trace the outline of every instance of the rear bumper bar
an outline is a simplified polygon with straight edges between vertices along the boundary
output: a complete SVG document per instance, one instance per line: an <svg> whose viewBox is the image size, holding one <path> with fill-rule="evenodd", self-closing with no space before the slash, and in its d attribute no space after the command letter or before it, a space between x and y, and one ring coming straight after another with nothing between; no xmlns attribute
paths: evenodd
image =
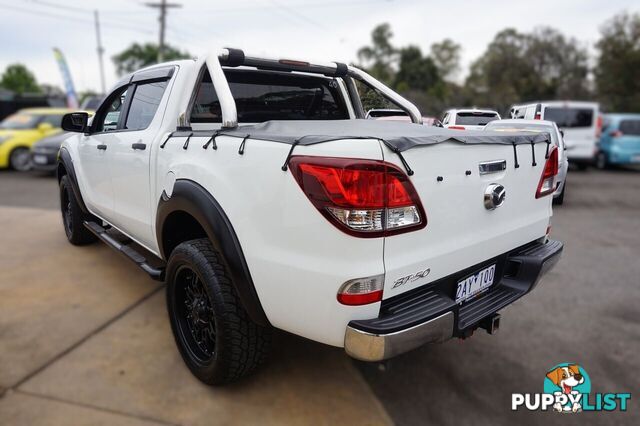
<svg viewBox="0 0 640 426"><path fill-rule="evenodd" d="M552 269L560 258L563 248L562 242L552 240L545 243L536 242L488 261L424 286L420 288L384 301L378 319L352 321L348 324L345 335L345 351L354 358L366 361L379 361L390 358L428 343L438 343L443 342L455 336L462 337L477 328L480 322L534 289L543 275ZM455 304L455 288L458 281L472 272L495 262L499 281L487 292L483 293L478 297L461 305Z"/></svg>

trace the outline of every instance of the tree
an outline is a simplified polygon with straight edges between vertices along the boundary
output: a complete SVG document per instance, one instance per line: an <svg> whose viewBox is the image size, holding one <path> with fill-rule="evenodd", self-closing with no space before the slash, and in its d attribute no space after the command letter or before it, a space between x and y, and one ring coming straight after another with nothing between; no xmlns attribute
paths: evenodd
<svg viewBox="0 0 640 426"><path fill-rule="evenodd" d="M13 64L8 66L7 66L0 80L0 86L19 94L30 92L31 93L40 93L40 88L32 72L22 64Z"/></svg>
<svg viewBox="0 0 640 426"><path fill-rule="evenodd" d="M134 42L130 47L118 54L112 57L117 73L121 75L133 72L143 67L157 63L158 51L158 45L151 43L139 44ZM187 52L180 51L176 48L165 45L163 53L164 59L168 61L182 59L187 59L193 57Z"/></svg>
<svg viewBox="0 0 640 426"><path fill-rule="evenodd" d="M400 91L406 91L410 89L427 91L440 82L440 76L437 68L433 60L429 57L423 55L419 47L410 45L399 50L399 69L395 76L394 86Z"/></svg>
<svg viewBox="0 0 640 426"><path fill-rule="evenodd" d="M601 28L601 37L596 46L599 53L595 70L596 83L599 99L612 111L640 112L640 14L633 14L623 13L614 17Z"/></svg>
<svg viewBox="0 0 640 426"><path fill-rule="evenodd" d="M526 58L532 67L538 79L537 85L539 98L563 98L584 99L590 96L587 84L587 78L589 70L588 63L588 54L586 49L580 47L578 41L573 38L567 38L556 30L551 28L543 27L535 30L528 37L528 43L526 53Z"/></svg>
<svg viewBox="0 0 640 426"><path fill-rule="evenodd" d="M433 43L431 46L430 56L438 69L441 77L446 80L450 81L455 80L460 69L461 46L452 40L447 38L438 43Z"/></svg>
<svg viewBox="0 0 640 426"><path fill-rule="evenodd" d="M588 84L588 56L586 50L578 45L576 40L566 38L555 30L548 28L540 28L529 34L520 33L514 29L506 29L498 33L488 47L484 55L473 63L465 85L472 97L474 103L495 107L503 111L514 103L544 99L565 98L581 99L589 97Z"/></svg>
<svg viewBox="0 0 640 426"><path fill-rule="evenodd" d="M367 70L368 73L385 83L391 83L394 72L392 65L396 58L396 49L392 46L391 41L393 34L388 23L377 25L372 32L372 45L361 48L358 52L358 58L362 64L361 67Z"/></svg>

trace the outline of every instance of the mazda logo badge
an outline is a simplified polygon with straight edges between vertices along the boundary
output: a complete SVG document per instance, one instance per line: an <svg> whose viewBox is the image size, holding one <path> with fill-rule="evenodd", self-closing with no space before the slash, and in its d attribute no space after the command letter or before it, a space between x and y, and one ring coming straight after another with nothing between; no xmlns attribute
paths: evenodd
<svg viewBox="0 0 640 426"><path fill-rule="evenodd" d="M484 195L484 202L485 208L489 210L493 210L499 207L504 203L506 196L506 192L505 188L501 185L497 184L491 184L486 188Z"/></svg>

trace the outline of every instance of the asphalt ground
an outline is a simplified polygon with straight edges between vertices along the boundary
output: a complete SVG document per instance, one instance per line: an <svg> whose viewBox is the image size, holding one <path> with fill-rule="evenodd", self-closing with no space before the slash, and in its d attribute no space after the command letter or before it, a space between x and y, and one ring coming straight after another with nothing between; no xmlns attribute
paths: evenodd
<svg viewBox="0 0 640 426"><path fill-rule="evenodd" d="M344 424L523 424L640 424L640 409L638 405L640 354L640 170L590 171L570 171L565 204L554 208L552 237L566 243L562 260L534 292L502 311L501 331L495 336L477 331L472 338L424 347L380 365L351 361L342 351L279 332L272 359L260 373L241 383L222 389L210 389L193 379L179 357L168 326L162 288L120 256L99 244L77 249L66 243L59 218L56 179L37 173L0 172L0 424ZM632 393L628 412L563 414L511 410L511 393L541 393L546 372L559 362L577 362L590 374L593 392Z"/></svg>

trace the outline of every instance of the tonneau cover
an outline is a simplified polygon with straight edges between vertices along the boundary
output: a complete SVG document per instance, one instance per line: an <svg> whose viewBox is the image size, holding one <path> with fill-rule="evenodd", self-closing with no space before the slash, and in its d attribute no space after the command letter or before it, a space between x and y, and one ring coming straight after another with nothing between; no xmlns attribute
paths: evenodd
<svg viewBox="0 0 640 426"><path fill-rule="evenodd" d="M295 145L309 145L341 139L378 139L382 141L391 149L397 152L402 152L415 147L430 145L446 142L455 142L469 144L504 144L513 145L537 143L549 143L550 137L548 133L537 133L525 132L511 133L488 131L451 130L444 128L400 122L361 119L355 120L344 120L282 121L270 121L253 125L242 125L234 129L224 130L217 134L278 142Z"/></svg>

